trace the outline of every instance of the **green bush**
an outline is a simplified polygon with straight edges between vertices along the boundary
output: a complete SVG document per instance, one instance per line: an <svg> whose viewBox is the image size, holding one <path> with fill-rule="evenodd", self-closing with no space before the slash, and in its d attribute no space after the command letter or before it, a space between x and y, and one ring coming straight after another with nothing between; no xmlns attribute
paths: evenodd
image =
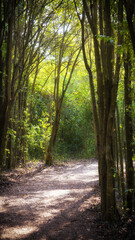
<svg viewBox="0 0 135 240"><path fill-rule="evenodd" d="M78 107L71 104L65 102L63 108L61 116L61 120L57 139L55 149L55 154L59 155L64 156L85 157L91 157L95 155L95 147L94 134L93 129L92 114L89 102L82 103L82 105L78 106Z"/></svg>

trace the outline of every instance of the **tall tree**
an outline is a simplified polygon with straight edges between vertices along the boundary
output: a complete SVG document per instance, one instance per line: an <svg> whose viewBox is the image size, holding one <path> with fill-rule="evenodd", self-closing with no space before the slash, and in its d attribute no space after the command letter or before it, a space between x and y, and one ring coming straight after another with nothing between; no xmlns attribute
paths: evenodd
<svg viewBox="0 0 135 240"><path fill-rule="evenodd" d="M119 78L120 66L120 62L121 56L118 50L115 57L114 50L114 42L113 37L114 33L112 27L112 10L111 1L106 0L97 2L98 1L91 1L89 6L87 1L83 0L83 18L79 17L81 22L82 30L82 36L83 52L85 64L89 74L91 81L91 93L93 93L93 109L96 132L95 130L99 164L99 169L101 192L101 201L102 213L103 217L109 220L115 220L118 216L118 212L116 206L115 196L115 192L114 171L115 164L113 153L113 126L114 122ZM90 65L88 64L87 55L84 44L85 44L84 37L85 32L84 29L85 24L84 19L85 14L87 20L86 24L88 24L93 36L93 40L95 55L95 61L97 76L97 90L98 100L95 104L94 90L93 92L92 71ZM119 47L122 41L122 37L120 34L120 30L122 25L123 13L123 2L119 0L118 6L118 10L117 14L118 18L118 23L117 46ZM116 58L115 60L116 64L114 73L114 57ZM99 22L99 28L97 27Z"/></svg>
<svg viewBox="0 0 135 240"><path fill-rule="evenodd" d="M0 84L0 93L1 97L0 98L0 165L2 164L3 156L5 148L6 137L8 124L10 115L10 111L12 107L13 102L11 94L12 78L11 80L12 60L12 49L13 41L12 36L13 32L13 28L15 13L16 1L12 0L10 1L2 1L0 2L1 8L0 7L1 13L0 12L1 18L1 37L0 42L1 52L0 67L1 65ZM6 23L8 27L6 31ZM5 49L6 50L6 54L4 54ZM6 42L6 47L5 45Z"/></svg>
<svg viewBox="0 0 135 240"><path fill-rule="evenodd" d="M54 14L56 9L61 5L62 1L61 0L58 4L56 0L52 7L52 1L48 1L44 0L40 1L22 0L21 1L11 0L12 1L6 0L8 1L1 1L0 3L1 17L0 21L1 27L0 44L1 48L0 61L0 66L1 70L0 77L0 118L0 165L2 165L4 157L6 145L8 128L11 116L11 111L16 101L19 101L20 97L18 96L23 96L22 100L25 103L21 106L26 106L26 97L28 89L28 81L30 73L34 70L37 57L43 58L43 53L39 54L41 45L43 44L44 32L41 27L45 29L49 21ZM44 8L49 5L49 8ZM44 15L46 11L46 17ZM41 18L39 19L39 13ZM24 112L24 107L22 111Z"/></svg>
<svg viewBox="0 0 135 240"><path fill-rule="evenodd" d="M58 37L60 37L60 42L58 48L57 50L56 48L55 61L55 71L54 88L54 92L55 112L55 116L52 128L51 136L50 139L46 154L45 161L47 165L52 165L53 163L53 157L52 155L55 142L59 127L61 112L63 101L64 98L70 82L72 77L73 72L77 64L78 59L81 49L80 45L79 47L78 47L75 40L77 34L71 24L72 15L71 17L66 9L64 15L65 20L64 18L63 26L59 27L61 28L60 32L62 31L62 34L58 33ZM66 22L67 20L68 18L68 23Z"/></svg>

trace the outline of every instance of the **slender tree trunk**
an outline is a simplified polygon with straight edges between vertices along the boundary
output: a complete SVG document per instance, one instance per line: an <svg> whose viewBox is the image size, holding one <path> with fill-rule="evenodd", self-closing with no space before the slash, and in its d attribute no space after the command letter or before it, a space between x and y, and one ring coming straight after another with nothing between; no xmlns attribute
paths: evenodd
<svg viewBox="0 0 135 240"><path fill-rule="evenodd" d="M118 106L116 107L117 117L117 124L118 140L119 151L120 163L120 175L121 189L122 191L123 205L125 209L125 188L124 173L123 159L124 161L123 157L122 150L122 143L121 139L120 126L119 113Z"/></svg>
<svg viewBox="0 0 135 240"><path fill-rule="evenodd" d="M53 163L53 155L52 157L53 153L53 149L55 144L57 133L59 128L60 118L61 108L60 110L58 109L57 108L55 118L52 129L51 136L49 143L49 146L48 146L46 155L45 160L46 165L52 165Z"/></svg>
<svg viewBox="0 0 135 240"><path fill-rule="evenodd" d="M125 10L126 8L127 19L129 31L131 38L133 48L134 52L135 55L135 29L134 25L135 23L133 17L135 13L135 1L133 0L124 0Z"/></svg>
<svg viewBox="0 0 135 240"><path fill-rule="evenodd" d="M133 138L132 119L132 99L131 92L132 94L131 81L131 70L132 66L131 65L129 52L128 52L124 62L125 74L124 80L125 90L125 123L126 141L126 169L127 187L127 207L129 211L129 214L132 214L133 202L134 181L134 171L132 158L133 156L133 148L132 150L133 142Z"/></svg>
<svg viewBox="0 0 135 240"><path fill-rule="evenodd" d="M15 166L13 166L12 157L12 149L13 151L12 144L12 136L10 132L8 135L7 133L7 139L8 137L7 141L7 145L6 149L7 147L6 159L6 163L7 169L10 169ZM12 128L12 124L11 119L9 120L9 124L8 127L10 131Z"/></svg>
<svg viewBox="0 0 135 240"><path fill-rule="evenodd" d="M113 119L112 117L109 121L107 128L106 143L106 152L107 170L107 189L106 200L106 211L107 219L112 220L114 220L117 215L116 212L115 192L114 190L115 188L115 184L114 180L115 180L113 176L114 174L114 168L115 168L113 156L112 143L112 133Z"/></svg>
<svg viewBox="0 0 135 240"><path fill-rule="evenodd" d="M10 15L10 16L8 20L8 35L7 44L6 63L6 72L5 91L5 96L1 106L0 105L1 110L0 117L0 163L2 166L4 154L6 143L7 128L8 128L9 119L12 106L11 95L11 77L12 59L12 37L13 23L14 5L14 1L12 0L9 5L10 10L11 8ZM2 82L1 84L1 91L2 89Z"/></svg>
<svg viewBox="0 0 135 240"><path fill-rule="evenodd" d="M33 97L35 88L35 85L38 73L39 69L39 57L36 64L36 68L33 82L32 86L31 95L33 99ZM30 121L31 124L32 121L32 112L31 114L32 106L32 98L31 100L29 106Z"/></svg>
<svg viewBox="0 0 135 240"><path fill-rule="evenodd" d="M55 110L56 110L54 123L53 124L51 136L49 143L49 144L45 158L45 161L47 165L52 165L53 163L53 150L57 135L58 130L59 128L60 118L63 101L64 98L69 85L75 68L81 51L81 47L78 48L80 49L77 49L78 52L72 64L72 66L70 70L70 74L68 78L67 83L65 83L65 79L66 79L70 64L73 57L76 52L70 54L72 55L69 58L67 65L67 67L63 82L62 92L60 95L60 73L62 65L63 49L64 51L63 45L65 36L63 36L61 46L60 45L59 58L58 65L56 69L57 71L55 72L56 76L55 75L54 92Z"/></svg>
<svg viewBox="0 0 135 240"><path fill-rule="evenodd" d="M115 153L114 155L116 167L116 174L117 172L116 176L116 180L118 185L118 191L119 197L121 196L121 192L120 181L120 173L119 164L119 160L118 145L118 139L117 128L116 124L117 120L115 118L114 123L114 143Z"/></svg>

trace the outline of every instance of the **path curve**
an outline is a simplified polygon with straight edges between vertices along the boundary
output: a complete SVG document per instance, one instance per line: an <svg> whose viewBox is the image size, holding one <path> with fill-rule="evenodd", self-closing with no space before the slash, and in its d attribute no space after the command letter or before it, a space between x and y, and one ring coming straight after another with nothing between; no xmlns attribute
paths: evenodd
<svg viewBox="0 0 135 240"><path fill-rule="evenodd" d="M70 162L65 166L58 166L46 168L32 176L27 176L20 178L20 180L6 191L0 196L0 240L11 240L26 239L48 240L55 239L63 240L80 239L91 239L86 237L91 229L85 229L82 222L80 229L76 229L75 221L80 221L78 215L90 207L90 205L95 203L95 198L98 203L100 200L98 195L95 191L95 187L98 183L98 169L97 162L93 160L86 161L74 162ZM84 237L84 229L88 233Z"/></svg>

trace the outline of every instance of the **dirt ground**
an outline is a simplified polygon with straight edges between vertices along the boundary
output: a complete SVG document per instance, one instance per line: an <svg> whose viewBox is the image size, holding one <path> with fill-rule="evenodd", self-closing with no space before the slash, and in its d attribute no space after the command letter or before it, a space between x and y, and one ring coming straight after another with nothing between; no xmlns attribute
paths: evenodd
<svg viewBox="0 0 135 240"><path fill-rule="evenodd" d="M100 194L98 184L98 168L97 161L90 159L92 160L74 161L69 161L61 165L55 165L51 167L45 167L40 163L35 166L29 164L26 168L18 169L2 174L0 180L0 240L30 240L34 239L39 240L87 240L114 239L131 240L135 239L135 224L134 218L126 220L116 223L110 224L101 220L100 203Z"/></svg>

